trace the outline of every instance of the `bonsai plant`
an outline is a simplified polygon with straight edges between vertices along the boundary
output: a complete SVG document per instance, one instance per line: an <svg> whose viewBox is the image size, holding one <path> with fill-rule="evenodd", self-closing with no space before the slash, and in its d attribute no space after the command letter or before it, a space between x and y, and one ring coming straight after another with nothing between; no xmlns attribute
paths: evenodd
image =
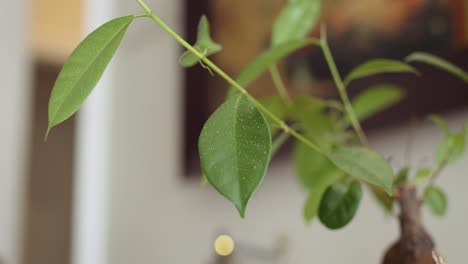
<svg viewBox="0 0 468 264"><path fill-rule="evenodd" d="M434 214L442 215L446 212L447 197L435 183L444 168L459 158L463 152L468 123L461 131L451 132L442 119L435 115L429 118L443 130L444 137L439 147L433 167L418 169L415 174L408 166L395 173L387 160L370 148L360 122L372 115L400 101L404 96L404 90L394 85L384 84L371 87L353 98L349 98L346 87L355 80L382 73L421 75L408 63L425 63L446 71L468 82L468 74L456 66L438 57L426 53L418 52L411 54L402 61L383 59L373 59L359 66L344 78L340 75L327 41L326 28L322 26L320 39L306 37L319 20L321 0L289 0L274 24L270 48L248 65L236 79L232 78L207 57L223 50L211 37L207 18L202 16L198 28L198 37L195 44L191 45L169 27L141 0L136 0L145 13L117 18L101 26L84 39L76 48L66 62L55 83L49 102L49 120L46 138L52 128L64 121L77 111L94 88L113 56L131 23L136 19L150 18L187 50L180 59L180 64L186 68L199 64L212 74L219 74L230 86L226 100L212 115L205 124L199 138L199 151L202 169L206 180L236 207L241 217L245 218L247 203L264 178L270 161L288 138L294 139L293 161L299 181L309 192L304 208L304 216L307 222L317 217L326 228L339 229L347 225L357 213L363 193L363 186L369 188L385 210L391 211L396 207L400 207L401 238L386 252L383 263L387 264L426 263L437 263L441 261L435 252L435 243L423 226L420 213L422 204L427 204ZM308 45L317 45L323 53L337 88L340 101L328 100L310 96L290 98L277 68L278 61L295 51ZM279 95L258 99L253 97L247 90L248 85L265 71L269 71Z"/></svg>

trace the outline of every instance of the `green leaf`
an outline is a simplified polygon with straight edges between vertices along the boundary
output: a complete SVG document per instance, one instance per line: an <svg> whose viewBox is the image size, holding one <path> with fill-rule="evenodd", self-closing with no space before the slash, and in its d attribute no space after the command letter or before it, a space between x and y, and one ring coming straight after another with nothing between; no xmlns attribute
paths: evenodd
<svg viewBox="0 0 468 264"><path fill-rule="evenodd" d="M254 61L247 65L237 78L236 81L239 85L246 88L249 84L260 76L264 72L280 60L295 51L299 49L307 46L313 44L317 44L317 42L312 40L306 39L299 39L295 40L292 40L271 48L259 55ZM232 85L229 89L227 97L229 97L237 93L237 91Z"/></svg>
<svg viewBox="0 0 468 264"><path fill-rule="evenodd" d="M427 118L439 127L444 133L446 135L450 134L450 131L448 126L446 122L438 115L431 115Z"/></svg>
<svg viewBox="0 0 468 264"><path fill-rule="evenodd" d="M409 55L405 60L408 62L417 62L424 63L443 70L449 73L454 75L459 78L465 82L468 82L468 73L462 69L455 65L437 56L430 54L422 52L416 52Z"/></svg>
<svg viewBox="0 0 468 264"><path fill-rule="evenodd" d="M365 181L375 186L382 188L387 194L392 195L393 171L387 160L386 160L378 154L367 148L357 147L335 147L328 155L329 159L340 169L357 179Z"/></svg>
<svg viewBox="0 0 468 264"><path fill-rule="evenodd" d="M409 73L418 74L418 71L411 66L405 63L399 61L386 59L375 59L364 63L358 66L353 70L348 75L345 79L345 84L347 85L355 80L373 75L385 73Z"/></svg>
<svg viewBox="0 0 468 264"><path fill-rule="evenodd" d="M463 155L465 148L465 131L463 130L462 132L455 134L450 134L445 137L440 145L439 145L436 158L438 164L452 163L456 161Z"/></svg>
<svg viewBox="0 0 468 264"><path fill-rule="evenodd" d="M391 197L386 193L385 192L378 189L373 188L372 191L372 193L375 199L382 208L388 213L392 213L393 211L394 203L394 199Z"/></svg>
<svg viewBox="0 0 468 264"><path fill-rule="evenodd" d="M401 169L400 170L397 174L397 175L394 180L394 184L393 182L394 187L398 186L406 182L407 182L409 175L410 168L409 167L405 167Z"/></svg>
<svg viewBox="0 0 468 264"><path fill-rule="evenodd" d="M270 96L272 97L268 97L260 99L259 102L267 109L277 117L282 120L285 118L286 114L287 108L282 99L278 96ZM266 116L267 121L271 131L272 135L275 135L279 127L278 126L275 121L274 121L268 116Z"/></svg>
<svg viewBox="0 0 468 264"><path fill-rule="evenodd" d="M303 121L308 118L312 115L322 112L327 106L327 102L322 99L317 97L305 96L300 96L295 98L292 104L288 110L287 115L292 119L298 121Z"/></svg>
<svg viewBox="0 0 468 264"><path fill-rule="evenodd" d="M293 160L296 174L299 182L307 189L311 189L316 188L321 185L330 185L336 182L344 173L340 170L324 156L306 145L297 141L294 146L293 155Z"/></svg>
<svg viewBox="0 0 468 264"><path fill-rule="evenodd" d="M209 23L207 18L204 14L201 18L198 26L197 39L196 43L194 44L194 48L196 49L206 57L217 53L222 50L222 46L212 40L210 33L210 28ZM179 61L183 67L191 67L198 63L200 59L196 55L189 51L186 51L181 57Z"/></svg>
<svg viewBox="0 0 468 264"><path fill-rule="evenodd" d="M359 120L363 120L391 106L396 104L401 101L405 97L405 93L403 89L397 86L393 85L383 84L385 85L377 85L370 88L362 92L358 95L352 100L352 104L354 111L356 115Z"/></svg>
<svg viewBox="0 0 468 264"><path fill-rule="evenodd" d="M288 118L301 124L307 138L310 139L319 146L327 150L335 141L338 141L337 137L342 135L336 131L336 120L324 111L327 106L327 102L317 97L301 96L294 100L292 105L288 108L288 112L287 114Z"/></svg>
<svg viewBox="0 0 468 264"><path fill-rule="evenodd" d="M437 187L433 186L428 186L425 190L424 195L425 199L424 200L425 203L433 214L437 216L443 216L445 215L447 211L448 203L447 197L443 190Z"/></svg>
<svg viewBox="0 0 468 264"><path fill-rule="evenodd" d="M268 125L263 115L245 95L236 95L225 102L208 120L203 127L199 140L199 151L202 169L211 185L219 192L234 204L243 219L248 200L263 180L270 160L271 144L271 137Z"/></svg>
<svg viewBox="0 0 468 264"><path fill-rule="evenodd" d="M290 0L283 9L274 23L272 34L272 46L275 46L291 40L303 38L307 36L318 22L320 17L321 7L321 0Z"/></svg>
<svg viewBox="0 0 468 264"><path fill-rule="evenodd" d="M418 184L424 181L429 177L432 175L432 171L434 171L430 168L421 168L416 172L415 179L415 183Z"/></svg>
<svg viewBox="0 0 468 264"><path fill-rule="evenodd" d="M349 223L354 217L360 204L362 197L362 189L361 185L358 181L354 181L347 186L339 185L333 185L327 189L321 200L319 211L319 219L325 226L331 229L340 229Z"/></svg>
<svg viewBox="0 0 468 264"><path fill-rule="evenodd" d="M75 49L65 63L56 81L51 94L49 102L48 119L49 117L47 135L51 128L64 121L76 112L95 87L118 47L134 17L135 16L128 16L115 19L101 26L85 38Z"/></svg>
<svg viewBox="0 0 468 264"><path fill-rule="evenodd" d="M318 214L319 209L323 196L325 192L333 183L337 182L340 178L344 176L342 173L333 175L334 179L328 179L318 176L324 180L323 184L318 185L313 188L310 188L308 196L306 202L304 206L303 211L304 218L306 223L310 223Z"/></svg>

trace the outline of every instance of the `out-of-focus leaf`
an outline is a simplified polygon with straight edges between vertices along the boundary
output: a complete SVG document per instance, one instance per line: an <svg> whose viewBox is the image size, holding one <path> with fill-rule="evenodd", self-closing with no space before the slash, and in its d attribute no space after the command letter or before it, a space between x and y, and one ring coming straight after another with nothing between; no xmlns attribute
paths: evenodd
<svg viewBox="0 0 468 264"><path fill-rule="evenodd" d="M411 66L405 63L399 61L386 59L375 59L364 63L358 66L349 73L345 80L345 84L347 85L351 82L358 79L378 74L387 73L409 73L418 74L417 70L416 70Z"/></svg>
<svg viewBox="0 0 468 264"><path fill-rule="evenodd" d="M277 117L282 120L286 117L287 108L282 99L278 96L270 96L272 97L268 97L260 99L259 102L272 113ZM277 125L269 116L266 116L267 121L269 125L272 135L275 135L279 127Z"/></svg>
<svg viewBox="0 0 468 264"><path fill-rule="evenodd" d="M408 62L417 62L424 63L443 70L459 78L465 82L468 82L468 73L462 69L448 61L443 59L439 57L428 53L420 52L416 52L409 55L405 60Z"/></svg>
<svg viewBox="0 0 468 264"><path fill-rule="evenodd" d="M293 160L296 174L300 183L307 189L311 189L316 188L321 185L329 185L336 182L337 178L344 174L341 170L340 170L324 156L300 142L296 142L293 151Z"/></svg>
<svg viewBox="0 0 468 264"><path fill-rule="evenodd" d="M305 136L319 146L325 150L329 148L332 144L338 140L337 136L341 136L336 129L336 121L329 115L323 112L327 105L327 103L321 99L313 97L302 96L295 99L293 103L288 110L287 114L288 118L301 124L302 124Z"/></svg>
<svg viewBox="0 0 468 264"><path fill-rule="evenodd" d="M290 136L290 134L283 131L284 132L280 134L273 140L272 145L271 157L273 158L284 144L285 143L286 143Z"/></svg>
<svg viewBox="0 0 468 264"><path fill-rule="evenodd" d="M271 136L268 125L263 115L251 101L245 95L236 95L225 102L208 120L203 127L199 140L199 150L202 169L211 185L234 204L243 218L245 214L246 206L251 196L263 180L270 160L271 144Z"/></svg>
<svg viewBox="0 0 468 264"><path fill-rule="evenodd" d="M388 195L388 194L383 191L379 189L374 188L373 190L372 188L372 193L378 204L384 209L386 213L390 213L389 214L393 212L394 203L394 199Z"/></svg>
<svg viewBox="0 0 468 264"><path fill-rule="evenodd" d="M244 69L237 78L236 81L239 85L245 88L253 81L258 78L261 74L277 63L277 62L293 52L299 49L313 44L317 44L317 42L313 40L305 39L295 39L297 40L292 40L273 47L264 52L248 65ZM236 89L232 85L229 89L227 97L229 97L237 93Z"/></svg>
<svg viewBox="0 0 468 264"><path fill-rule="evenodd" d="M400 170L397 174L397 175L394 180L394 184L393 182L394 187L396 187L406 182L407 182L409 175L410 168L409 167L405 167L401 169Z"/></svg>
<svg viewBox="0 0 468 264"><path fill-rule="evenodd" d="M101 26L86 37L75 49L65 63L53 87L49 102L48 115L49 118L47 135L51 128L59 124L67 119L77 111L95 87L107 67L120 44L130 24L135 17L133 16L128 16L115 19Z"/></svg>
<svg viewBox="0 0 468 264"><path fill-rule="evenodd" d="M377 85L370 88L364 91L358 95L352 100L352 104L354 111L356 115L359 120L363 120L391 106L396 104L401 101L405 97L405 93L403 89L397 86L396 85L385 85Z"/></svg>
<svg viewBox="0 0 468 264"><path fill-rule="evenodd" d="M272 46L275 46L291 40L303 38L307 36L318 22L320 17L321 5L321 0L289 0L274 23L272 35Z"/></svg>
<svg viewBox="0 0 468 264"><path fill-rule="evenodd" d="M202 16L198 25L197 40L195 44L194 43L194 48L200 52L206 57L210 56L222 50L222 46L212 40L210 33L210 28L208 20L206 16ZM186 51L181 57L179 61L183 67L189 67L193 66L198 63L199 59L196 55L189 51Z"/></svg>
<svg viewBox="0 0 468 264"><path fill-rule="evenodd" d="M450 134L446 136L441 143L438 148L437 155L437 160L438 164L451 163L455 162L461 157L464 152L465 148L465 130L460 133L454 134Z"/></svg>
<svg viewBox="0 0 468 264"><path fill-rule="evenodd" d="M431 115L427 118L439 127L444 133L446 135L450 134L450 131L448 126L446 122L438 115Z"/></svg>
<svg viewBox="0 0 468 264"><path fill-rule="evenodd" d="M428 168L421 168L416 172L415 179L415 183L419 184L428 179L432 174L432 169Z"/></svg>
<svg viewBox="0 0 468 264"><path fill-rule="evenodd" d="M362 197L362 189L361 185L358 181L354 181L347 186L335 184L329 187L323 196L320 204L319 213L319 219L325 226L331 229L338 229L343 227L349 223L354 217L360 204Z"/></svg>
<svg viewBox="0 0 468 264"><path fill-rule="evenodd" d="M295 98L292 105L288 110L288 117L294 120L299 121L303 121L309 116L316 113L324 110L327 106L327 102L322 99L317 97L305 96L300 96Z"/></svg>
<svg viewBox="0 0 468 264"><path fill-rule="evenodd" d="M341 170L357 179L365 181L384 190L387 194L392 195L392 189L394 176L393 171L387 160L378 154L367 148L357 147L335 147L328 155L329 159Z"/></svg>
<svg viewBox="0 0 468 264"><path fill-rule="evenodd" d="M445 215L447 211L448 203L447 197L443 190L438 187L432 186L430 186L425 189L424 196L424 201L425 203L433 214L437 216L443 216Z"/></svg>

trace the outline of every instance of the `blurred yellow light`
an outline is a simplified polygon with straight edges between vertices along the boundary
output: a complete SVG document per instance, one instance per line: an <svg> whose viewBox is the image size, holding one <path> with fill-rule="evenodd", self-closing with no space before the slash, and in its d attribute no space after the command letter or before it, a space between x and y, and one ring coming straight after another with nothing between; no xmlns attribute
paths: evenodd
<svg viewBox="0 0 468 264"><path fill-rule="evenodd" d="M234 248L234 242L232 238L226 235L221 235L215 240L214 247L217 254L221 256L227 256L231 254L233 252Z"/></svg>

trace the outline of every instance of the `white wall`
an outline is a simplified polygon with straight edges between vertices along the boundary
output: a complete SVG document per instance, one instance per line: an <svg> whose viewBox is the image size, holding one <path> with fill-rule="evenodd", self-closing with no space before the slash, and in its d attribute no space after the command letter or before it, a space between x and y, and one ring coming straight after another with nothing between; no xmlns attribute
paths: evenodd
<svg viewBox="0 0 468 264"><path fill-rule="evenodd" d="M3 258L6 264L15 264L19 262L22 218L23 196L26 162L25 147L29 137L28 125L29 119L30 92L28 55L25 45L27 34L27 25L28 9L25 1L0 1L0 59L0 167L0 258Z"/></svg>
<svg viewBox="0 0 468 264"><path fill-rule="evenodd" d="M350 226L339 232L328 231L316 223L306 228L300 216L305 195L296 184L290 166L285 163L274 164L265 181L250 203L245 221L239 218L234 207L209 187L201 189L197 182L186 182L181 174L182 166L180 158L181 136L181 71L176 62L181 51L178 45L150 21L141 20L131 26L130 33L100 88L107 92L96 93L80 120L80 161L84 167L78 169L77 199L81 209L76 212L87 213L86 217L77 215L76 230L87 231L75 245L75 264L182 263L207 263L212 255L212 243L219 230L228 230L235 240L265 246L272 246L279 235L286 234L289 239L289 250L283 263L376 263L385 249L397 236L396 221L386 218L367 195L357 217ZM450 194L450 213L444 220L432 219L427 222L449 263L463 263L466 258L468 207L466 194L468 162L460 162L446 171L441 183ZM404 151L406 135L404 130L395 130L372 136L372 144L383 153L396 157L395 164ZM182 32L180 1L154 1L149 5L178 32ZM436 128L423 126L418 130L414 150L415 161L430 154L439 136ZM138 9L133 2L121 0L113 10L114 14L122 15ZM468 119L468 110L450 118L451 124L458 127L460 120ZM97 252L95 248L106 249L104 253Z"/></svg>

